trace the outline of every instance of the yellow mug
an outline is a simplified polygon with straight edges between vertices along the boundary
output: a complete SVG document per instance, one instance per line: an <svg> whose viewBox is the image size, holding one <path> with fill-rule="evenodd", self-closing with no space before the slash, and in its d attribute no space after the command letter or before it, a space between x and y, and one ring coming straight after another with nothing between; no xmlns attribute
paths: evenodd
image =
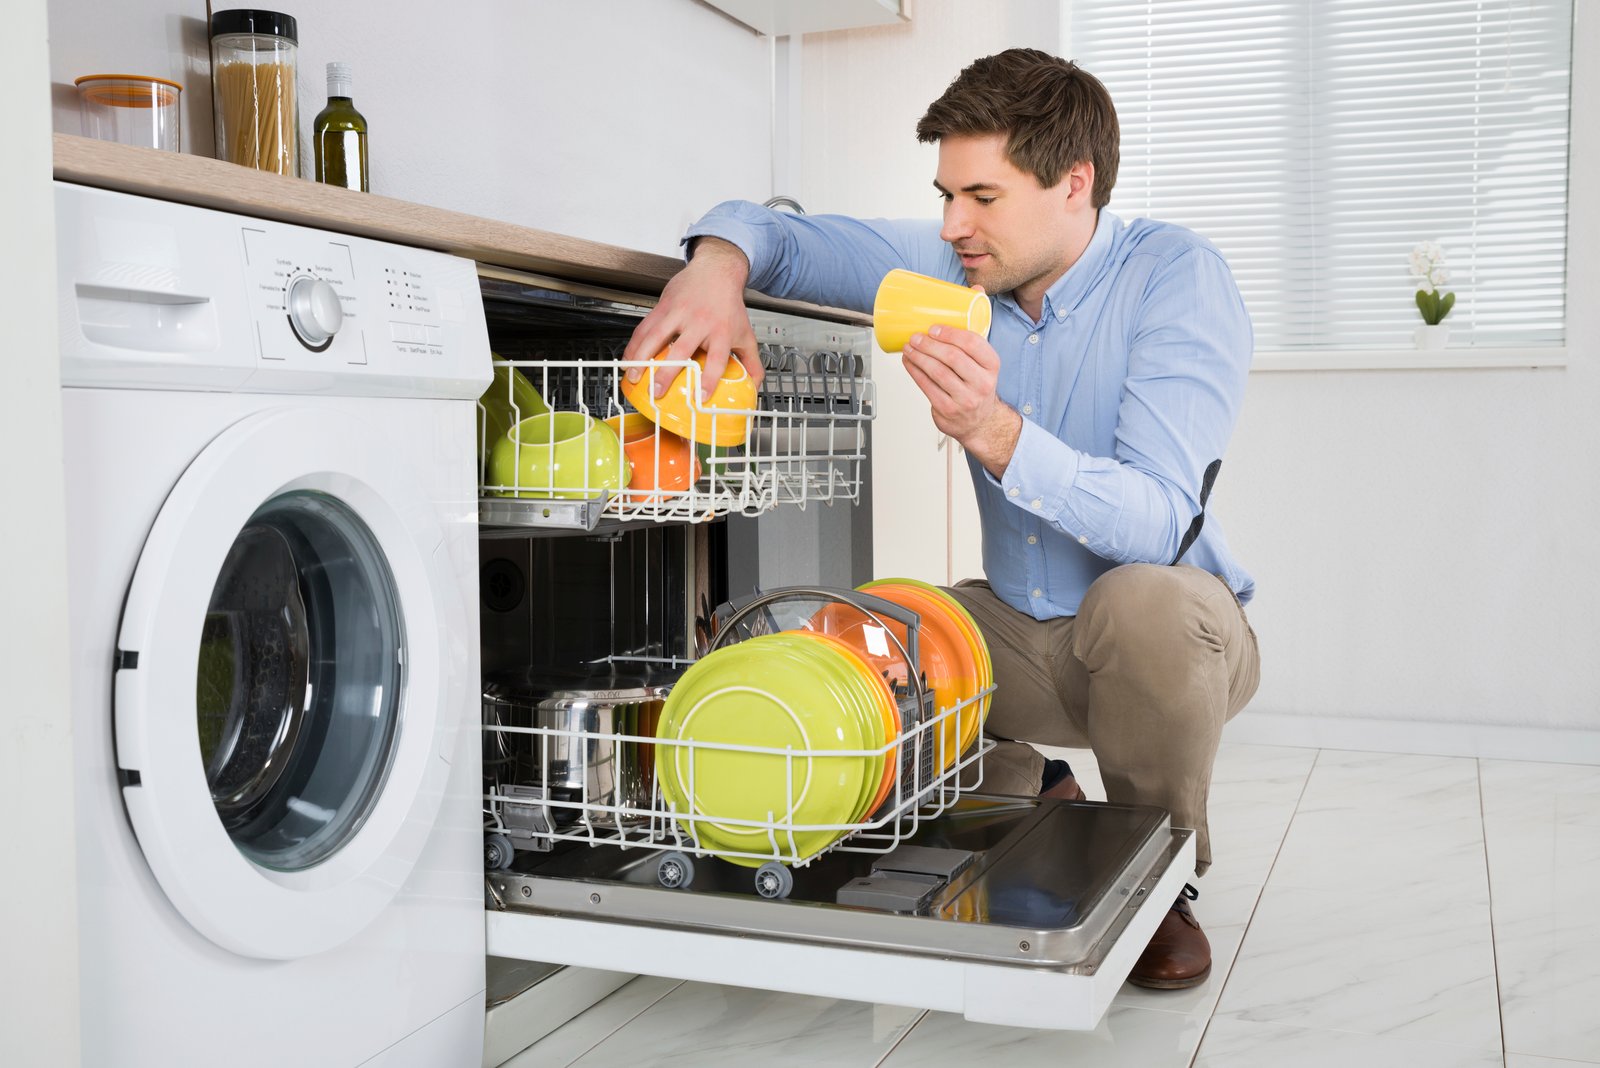
<svg viewBox="0 0 1600 1068"><path fill-rule="evenodd" d="M946 325L987 335L991 322L991 304L988 296L959 284L901 269L894 269L887 274L878 288L873 309L874 331L877 342L885 352L896 353L902 350L913 334L926 332L932 325Z"/></svg>

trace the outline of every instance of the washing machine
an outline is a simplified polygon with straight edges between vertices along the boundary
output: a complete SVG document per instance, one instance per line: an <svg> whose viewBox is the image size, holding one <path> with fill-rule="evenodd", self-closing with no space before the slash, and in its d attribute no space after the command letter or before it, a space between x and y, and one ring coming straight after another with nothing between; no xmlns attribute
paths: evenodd
<svg viewBox="0 0 1600 1068"><path fill-rule="evenodd" d="M481 1063L485 980L479 748L474 400L491 380L491 357L473 263L438 253L58 182L56 189L75 762L75 816L83 1063L94 1065L473 1065Z"/></svg>

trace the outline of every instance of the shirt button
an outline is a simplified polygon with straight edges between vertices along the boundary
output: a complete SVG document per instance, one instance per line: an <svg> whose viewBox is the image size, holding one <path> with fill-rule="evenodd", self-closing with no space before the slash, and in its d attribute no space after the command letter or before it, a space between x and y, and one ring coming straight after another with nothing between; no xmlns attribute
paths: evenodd
<svg viewBox="0 0 1600 1068"><path fill-rule="evenodd" d="M1039 335L1035 333L1029 336L1028 340L1029 344L1037 344L1039 340Z"/></svg>
<svg viewBox="0 0 1600 1068"><path fill-rule="evenodd" d="M1033 406L1030 404L1025 404L1022 409L1024 414L1032 414L1033 410Z"/></svg>
<svg viewBox="0 0 1600 1068"><path fill-rule="evenodd" d="M1032 508L1038 509L1042 507L1042 498L1035 498L1031 503Z"/></svg>
<svg viewBox="0 0 1600 1068"><path fill-rule="evenodd" d="M1088 540L1086 536L1080 535L1077 540L1080 545L1086 545Z"/></svg>
<svg viewBox="0 0 1600 1068"><path fill-rule="evenodd" d="M1042 590L1039 588L1035 588L1031 592L1031 594L1034 598L1038 598L1042 596Z"/></svg>
<svg viewBox="0 0 1600 1068"><path fill-rule="evenodd" d="M1027 539L1027 543L1031 545L1036 544L1038 540L1037 536L1033 535L1029 535Z"/></svg>
<svg viewBox="0 0 1600 1068"><path fill-rule="evenodd" d="M1008 490L1008 496L1015 497L1019 495L1019 489L1015 487Z"/></svg>

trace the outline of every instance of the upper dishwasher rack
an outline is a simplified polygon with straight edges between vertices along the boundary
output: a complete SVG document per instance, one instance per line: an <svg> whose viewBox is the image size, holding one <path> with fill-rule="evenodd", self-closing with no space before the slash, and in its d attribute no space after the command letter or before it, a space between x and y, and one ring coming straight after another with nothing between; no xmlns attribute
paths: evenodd
<svg viewBox="0 0 1600 1068"><path fill-rule="evenodd" d="M640 483L569 499L529 495L525 488L492 480L485 441L479 440L480 523L489 526L593 530L603 522L704 522L727 514L758 515L778 505L860 500L874 395L867 328L754 309L750 313L765 374L753 408L702 408L694 420L749 420L746 440L739 446L696 445L698 477L682 488ZM480 271L494 352L515 367L553 411L577 411L602 420L636 411L621 391L622 353L637 322L649 309L646 299L570 286L557 290L519 276ZM529 414L518 405L508 377L500 374L491 390L515 420ZM659 431L641 447L657 457L677 443ZM699 370L680 360L686 374Z"/></svg>

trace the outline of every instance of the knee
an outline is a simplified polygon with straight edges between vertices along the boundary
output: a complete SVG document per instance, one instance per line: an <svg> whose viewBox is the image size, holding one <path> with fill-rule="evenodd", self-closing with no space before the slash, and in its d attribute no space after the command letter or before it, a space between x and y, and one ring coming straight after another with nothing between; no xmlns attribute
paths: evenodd
<svg viewBox="0 0 1600 1068"><path fill-rule="evenodd" d="M1169 614L1182 598L1184 587L1180 568L1138 563L1118 566L1100 576L1088 589L1080 607L1079 619L1093 618L1099 615L1146 617L1157 614Z"/></svg>
<svg viewBox="0 0 1600 1068"><path fill-rule="evenodd" d="M1074 644L1083 650L1110 640L1122 650L1158 655L1195 642L1207 643L1207 636L1216 629L1206 624L1209 607L1195 589L1196 569L1148 564L1129 564L1116 567L1099 577L1085 594L1074 629Z"/></svg>

